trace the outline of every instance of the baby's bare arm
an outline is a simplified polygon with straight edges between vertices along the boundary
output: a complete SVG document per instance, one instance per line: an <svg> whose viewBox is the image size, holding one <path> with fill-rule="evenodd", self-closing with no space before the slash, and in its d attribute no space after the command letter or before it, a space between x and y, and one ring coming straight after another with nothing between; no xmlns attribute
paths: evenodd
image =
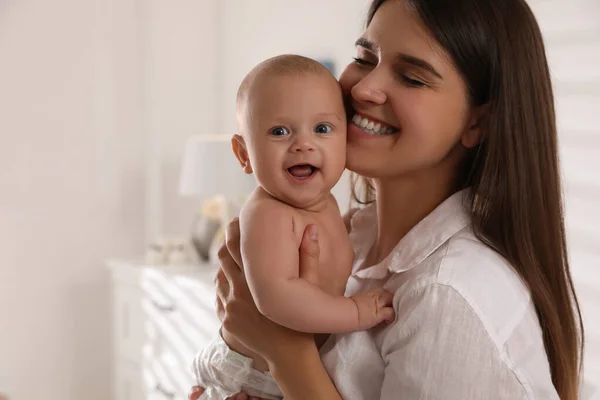
<svg viewBox="0 0 600 400"><path fill-rule="evenodd" d="M246 205L240 217L241 245L244 268L250 289L260 312L275 322L295 330L313 333L329 333L346 332L358 329L360 325L358 307L352 299L342 296L334 296L299 277L299 241L294 226L295 216L293 210L275 201L256 199L251 203ZM302 233L305 226L295 228Z"/></svg>

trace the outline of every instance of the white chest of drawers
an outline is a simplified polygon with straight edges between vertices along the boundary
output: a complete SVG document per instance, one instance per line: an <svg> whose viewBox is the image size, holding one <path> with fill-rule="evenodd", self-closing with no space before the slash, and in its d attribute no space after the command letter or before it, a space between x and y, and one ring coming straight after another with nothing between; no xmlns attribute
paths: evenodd
<svg viewBox="0 0 600 400"><path fill-rule="evenodd" d="M113 368L113 400L186 400L188 391L194 383L190 367L196 352L207 344L217 334L220 324L215 313L215 293L213 279L216 272L216 266L164 267L145 267L141 263L117 261L108 261L111 273Z"/></svg>

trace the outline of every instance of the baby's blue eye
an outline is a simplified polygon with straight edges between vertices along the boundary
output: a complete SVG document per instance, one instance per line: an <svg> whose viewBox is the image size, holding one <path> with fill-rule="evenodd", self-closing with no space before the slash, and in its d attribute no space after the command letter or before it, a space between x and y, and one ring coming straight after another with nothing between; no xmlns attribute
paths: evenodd
<svg viewBox="0 0 600 400"><path fill-rule="evenodd" d="M289 134L289 130L287 128L283 127L276 127L271 130L271 134L274 136L284 136Z"/></svg>
<svg viewBox="0 0 600 400"><path fill-rule="evenodd" d="M332 131L332 127L330 125L326 124L320 124L316 126L315 131L317 133L322 134L326 134L331 132Z"/></svg>

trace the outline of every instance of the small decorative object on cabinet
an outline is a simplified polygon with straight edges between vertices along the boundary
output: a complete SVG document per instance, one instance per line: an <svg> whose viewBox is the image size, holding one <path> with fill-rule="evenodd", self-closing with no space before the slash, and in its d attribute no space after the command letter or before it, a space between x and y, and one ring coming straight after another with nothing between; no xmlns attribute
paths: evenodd
<svg viewBox="0 0 600 400"><path fill-rule="evenodd" d="M191 372L191 366L196 352L210 342L218 332L220 324L215 311L215 292L213 279L218 267L209 264L204 268L193 266L153 267L140 262L108 261L111 277L113 364L113 400L187 400L187 394L194 382Z"/></svg>
<svg viewBox="0 0 600 400"><path fill-rule="evenodd" d="M179 189L180 195L196 197L202 204L202 209L194 218L191 228L191 239L199 259L203 262L217 261L210 259L211 249L215 236L219 230L223 230L232 218L236 216L239 209L237 202L238 198L246 198L256 187L256 182L254 176L245 174L231 149L231 134L221 134L211 135L207 134L193 136L189 138L186 144L181 170Z"/></svg>

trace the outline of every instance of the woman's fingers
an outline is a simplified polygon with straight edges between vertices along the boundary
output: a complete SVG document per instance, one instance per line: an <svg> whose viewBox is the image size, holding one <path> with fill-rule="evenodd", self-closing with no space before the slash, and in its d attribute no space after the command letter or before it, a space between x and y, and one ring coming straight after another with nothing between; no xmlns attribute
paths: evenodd
<svg viewBox="0 0 600 400"><path fill-rule="evenodd" d="M236 394L227 398L226 400L247 400L249 399L247 395L244 393L240 393Z"/></svg>
<svg viewBox="0 0 600 400"><path fill-rule="evenodd" d="M253 396L248 396L247 394L243 393L239 393L237 394L236 394L227 398L226 400L267 400L265 399Z"/></svg>
<svg viewBox="0 0 600 400"><path fill-rule="evenodd" d="M230 286L234 282L238 281L243 274L236 262L233 258L225 244L223 244L220 248L218 252L218 257L220 262L221 268Z"/></svg>
<svg viewBox="0 0 600 400"><path fill-rule="evenodd" d="M222 268L219 268L216 275L214 279L214 283L217 290L217 293L221 293L222 297L227 298L229 295L229 291L230 289L228 280Z"/></svg>
<svg viewBox="0 0 600 400"><path fill-rule="evenodd" d="M320 250L318 240L318 226L310 223L305 229L299 251L299 267L300 277L313 284L318 284L318 278L319 270L318 272Z"/></svg>
<svg viewBox="0 0 600 400"><path fill-rule="evenodd" d="M215 303L216 313L219 320L222 323L225 318L225 309L224 305L229 295L230 291L230 285L221 267L219 269L214 279L214 283L216 288L216 294Z"/></svg>
<svg viewBox="0 0 600 400"><path fill-rule="evenodd" d="M189 400L197 400L204 393L205 389L199 386L193 386L188 397ZM252 396L248 396L247 394L243 393L238 393L234 395L227 398L226 400L264 400L264 399Z"/></svg>
<svg viewBox="0 0 600 400"><path fill-rule="evenodd" d="M226 245L228 249L230 254L240 269L243 264L241 255L240 242L240 227L238 218L234 218L228 225L226 231Z"/></svg>
<svg viewBox="0 0 600 400"><path fill-rule="evenodd" d="M205 389L199 386L193 386L188 397L189 400L197 400L203 394Z"/></svg>
<svg viewBox="0 0 600 400"><path fill-rule="evenodd" d="M224 301L222 297L222 294L217 291L217 294L215 302L216 304L216 313L219 320L222 324L225 317L226 315L224 305Z"/></svg>

